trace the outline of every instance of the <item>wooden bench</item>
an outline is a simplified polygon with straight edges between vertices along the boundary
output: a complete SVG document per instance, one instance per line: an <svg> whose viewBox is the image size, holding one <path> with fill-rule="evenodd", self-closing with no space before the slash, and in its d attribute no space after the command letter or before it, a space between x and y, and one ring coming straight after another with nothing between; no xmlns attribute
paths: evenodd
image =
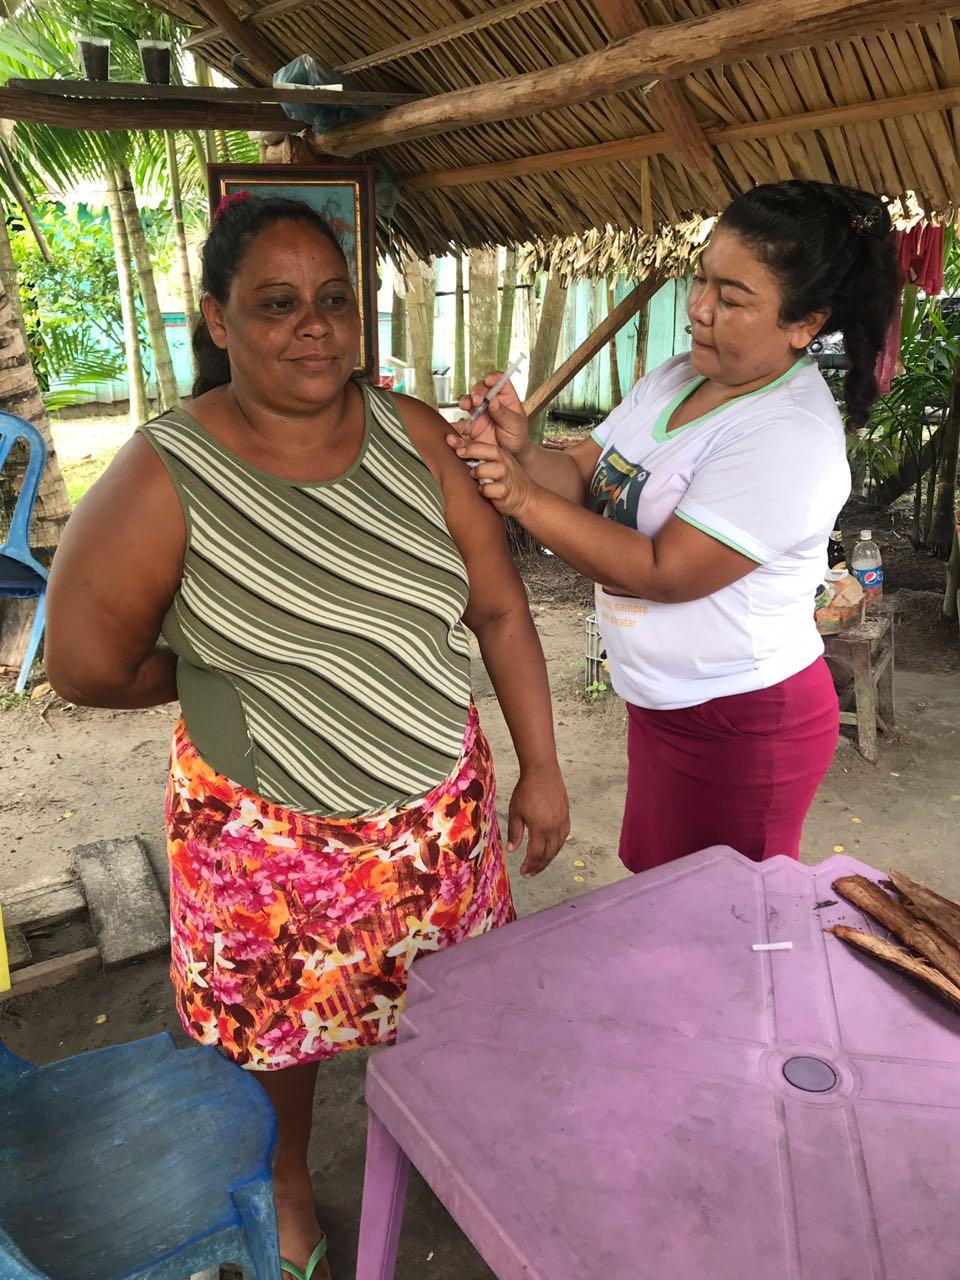
<svg viewBox="0 0 960 1280"><path fill-rule="evenodd" d="M840 723L856 727L860 753L873 763L878 759L878 730L885 731L895 725L894 605L882 600L868 615L864 622L841 633L824 637L826 659L834 679L841 705Z"/></svg>

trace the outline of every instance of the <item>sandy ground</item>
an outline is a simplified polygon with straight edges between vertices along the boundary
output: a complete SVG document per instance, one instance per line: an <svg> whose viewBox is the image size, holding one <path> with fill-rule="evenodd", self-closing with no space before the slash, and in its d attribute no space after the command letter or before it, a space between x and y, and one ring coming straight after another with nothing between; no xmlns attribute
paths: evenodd
<svg viewBox="0 0 960 1280"><path fill-rule="evenodd" d="M173 718L171 710L129 713L79 711L42 701L0 714L0 759L4 759L0 891L68 868L73 846L100 837L138 834L162 857L161 808L166 750ZM809 819L802 853L812 863L831 855L837 847L880 867L897 866L960 899L960 679L951 671L904 671L899 676L900 727L875 768L863 762L851 745L842 745ZM540 878L516 883L518 905L523 915L600 886L623 875L615 853L625 775L624 710L611 695L593 704L582 694L583 613L579 598L534 606L553 680L559 748L572 800L573 840ZM163 960L0 1005L0 1036L14 1052L38 1063L167 1029L183 1041L172 1010ZM364 1053L353 1052L334 1060L322 1070L311 1156L318 1198L330 1231L332 1260L337 1277L352 1275L362 1182L365 1117L363 1098ZM416 1178L409 1196L397 1280L480 1280L491 1275L428 1188ZM502 808L516 774L508 735L484 673L476 678L480 711L497 756Z"/></svg>

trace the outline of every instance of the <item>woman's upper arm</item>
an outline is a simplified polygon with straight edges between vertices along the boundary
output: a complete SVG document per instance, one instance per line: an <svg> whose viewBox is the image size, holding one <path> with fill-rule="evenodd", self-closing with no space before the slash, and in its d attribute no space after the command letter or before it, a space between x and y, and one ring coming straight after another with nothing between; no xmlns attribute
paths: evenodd
<svg viewBox="0 0 960 1280"><path fill-rule="evenodd" d="M77 688L89 684L122 684L152 650L157 641L162 621L179 585L186 541L184 518L174 486L152 446L140 436L129 441L78 506L68 522L55 555L48 587L45 662L48 675L54 687Z"/></svg>
<svg viewBox="0 0 960 1280"><path fill-rule="evenodd" d="M588 495L593 480L593 476L602 453L602 447L590 436L589 436L567 450L567 454L575 464L584 484L584 490Z"/></svg>
<svg viewBox="0 0 960 1280"><path fill-rule="evenodd" d="M448 428L441 416L420 402L406 397L395 397L401 414L415 444L440 485L445 501L445 516L448 529L465 563L470 583L470 598L464 621L473 629L489 618L500 616L516 607L528 610L526 591L509 551L502 520L490 503L482 497L468 467L445 444L445 435Z"/></svg>

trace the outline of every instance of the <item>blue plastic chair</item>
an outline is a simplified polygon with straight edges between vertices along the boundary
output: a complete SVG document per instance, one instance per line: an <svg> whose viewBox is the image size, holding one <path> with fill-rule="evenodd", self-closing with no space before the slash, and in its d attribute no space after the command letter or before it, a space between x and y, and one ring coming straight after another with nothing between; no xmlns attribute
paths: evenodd
<svg viewBox="0 0 960 1280"><path fill-rule="evenodd" d="M0 473L4 467L14 444L19 440L26 441L29 452L28 463L11 522L7 541L0 549L0 597L23 599L36 598L37 602L31 631L16 688L18 693L24 690L44 629L47 570L31 555L28 539L30 522L47 454L45 443L39 431L27 422L10 414L0 413Z"/></svg>
<svg viewBox="0 0 960 1280"><path fill-rule="evenodd" d="M238 1264L258 1280L281 1280L271 1173L277 1126L267 1095L253 1078L209 1047L177 1051L169 1035L163 1034L37 1068L20 1061L0 1046L0 1280L178 1280L227 1260Z"/></svg>

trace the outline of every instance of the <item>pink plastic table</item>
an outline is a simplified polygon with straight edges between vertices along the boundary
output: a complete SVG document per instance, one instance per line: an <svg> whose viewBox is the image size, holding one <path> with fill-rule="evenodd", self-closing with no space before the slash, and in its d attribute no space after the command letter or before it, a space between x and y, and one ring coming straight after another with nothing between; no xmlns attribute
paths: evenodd
<svg viewBox="0 0 960 1280"><path fill-rule="evenodd" d="M416 1166L500 1280L925 1280L956 1280L960 1273L960 1015L916 986L823 932L833 922L864 924L860 913L836 899L830 884L841 873L879 874L843 856L811 869L781 857L757 866L729 850L713 849L579 898L415 966L399 1044L372 1059L367 1080L370 1128L357 1280L392 1280L410 1161ZM793 950L755 952L752 944L791 941Z"/></svg>

